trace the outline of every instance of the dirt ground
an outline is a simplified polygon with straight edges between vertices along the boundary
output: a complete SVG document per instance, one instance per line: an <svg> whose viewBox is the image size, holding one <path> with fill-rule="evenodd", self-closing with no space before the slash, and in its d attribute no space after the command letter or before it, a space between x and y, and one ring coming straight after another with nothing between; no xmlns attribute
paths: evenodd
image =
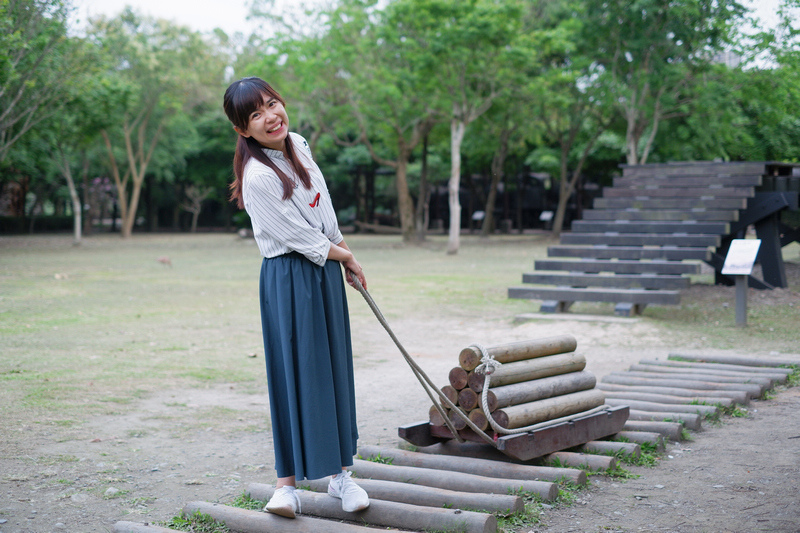
<svg viewBox="0 0 800 533"><path fill-rule="evenodd" d="M3 428L0 455L0 533L98 532L111 531L115 521L153 522L173 518L188 501L229 502L254 482L274 483L266 388L259 395L238 390L236 383L200 389L170 390L145 397L119 415L93 418L78 427L42 427L22 421ZM800 527L800 389L788 389L772 399L753 403L746 418L726 420L721 427L708 427L690 442L672 443L656 468L630 467L640 477L624 481L593 477L590 488L579 493L576 505L545 511L541 524L523 531L541 531L798 532ZM699 351L690 341L668 338L640 319L562 315L526 321L476 321L422 315L392 323L398 336L432 379L446 383L447 370L456 365L459 350L477 341L487 345L568 333L578 337L578 350L588 358L588 368L599 377L645 358L663 358L676 349ZM357 393L361 444L397 445L397 426L425 419L429 403L403 359L373 317L354 318ZM247 364L263 365L262 359L243 356Z"/></svg>

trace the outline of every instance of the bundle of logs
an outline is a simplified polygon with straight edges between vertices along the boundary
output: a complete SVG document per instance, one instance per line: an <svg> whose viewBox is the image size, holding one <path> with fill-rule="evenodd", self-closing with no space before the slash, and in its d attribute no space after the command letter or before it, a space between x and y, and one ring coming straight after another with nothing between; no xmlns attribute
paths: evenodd
<svg viewBox="0 0 800 533"><path fill-rule="evenodd" d="M457 405L477 427L492 435L488 415L500 426L506 429L520 428L590 410L604 404L604 393L594 388L597 380L594 375L584 369L586 365L585 356L575 353L577 342L573 336L563 335L484 348L486 352L502 365L489 375L487 399L488 413L482 406L481 396L486 380L485 374L475 369L479 367L483 355L477 346L471 346L462 350L459 356L459 365L449 372L449 385L442 387L442 391L452 403ZM457 412L444 410L456 430L464 429L468 424ZM445 421L436 406L431 406L429 413L430 423L435 426L445 426Z"/></svg>

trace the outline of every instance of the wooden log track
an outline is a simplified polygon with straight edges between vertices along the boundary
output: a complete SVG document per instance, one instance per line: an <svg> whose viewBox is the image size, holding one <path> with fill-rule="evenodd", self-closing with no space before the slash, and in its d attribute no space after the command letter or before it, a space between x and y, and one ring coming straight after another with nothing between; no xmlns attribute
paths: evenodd
<svg viewBox="0 0 800 533"><path fill-rule="evenodd" d="M544 466L532 465L527 461L523 463L485 444L474 442L459 443L454 440L448 440L443 442L427 446L417 448L417 452L434 455L444 455L457 457L461 462L465 457L490 461L497 463L523 464L533 469L535 474L534 479L556 482L564 480L580 485L586 485L587 477L583 470L571 468L559 468Z"/></svg>
<svg viewBox="0 0 800 533"><path fill-rule="evenodd" d="M603 405L605 397L602 391L591 389L517 405L510 406L494 411L491 415L499 425L508 429L519 428L545 421L551 420L578 413Z"/></svg>
<svg viewBox="0 0 800 533"><path fill-rule="evenodd" d="M727 376L689 373L685 372L660 372L631 370L623 373L632 377L677 379L684 381L701 381L718 383L743 384L753 384L758 385L761 389L761 393L771 387L771 381L766 378L743 376ZM615 372L614 374L620 374Z"/></svg>
<svg viewBox="0 0 800 533"><path fill-rule="evenodd" d="M698 414L703 417L711 416L712 417L718 415L720 409L714 406L700 405L665 404L654 402L620 399L606 398L606 404L612 406L627 405L632 409L636 409L642 411L665 412L684 413Z"/></svg>
<svg viewBox="0 0 800 533"><path fill-rule="evenodd" d="M177 533L178 530L169 529L149 524L143 524L125 521L117 521L114 526L114 533Z"/></svg>
<svg viewBox="0 0 800 533"><path fill-rule="evenodd" d="M548 481L556 482L565 479L582 485L586 483L586 475L579 470L569 469L561 469L503 462L481 458L469 458L465 460L463 456L443 455L435 455L430 453L406 451L401 449L376 446L363 446L358 448L359 456L388 458L392 460L392 465L417 467L458 472L496 478L509 479ZM482 446L491 450L488 446Z"/></svg>
<svg viewBox="0 0 800 533"><path fill-rule="evenodd" d="M638 459L641 455L641 447L639 444L630 442L598 441L591 441L577 448L578 452L590 454L616 455L620 454Z"/></svg>
<svg viewBox="0 0 800 533"><path fill-rule="evenodd" d="M300 515L294 519L290 519L269 513L226 506L221 504L196 501L185 505L182 510L183 515L187 517L199 513L208 515L215 520L225 523L230 530L242 533L260 533L276 531L283 533L318 533L322 531L326 533L374 533L375 529L352 524L319 519Z"/></svg>
<svg viewBox="0 0 800 533"><path fill-rule="evenodd" d="M777 367L800 366L800 358L794 357L779 358L767 357L754 357L734 355L712 355L708 354L698 355L674 353L669 353L668 360L730 364L757 367Z"/></svg>
<svg viewBox="0 0 800 533"><path fill-rule="evenodd" d="M728 398L740 405L748 405L750 396L747 392L743 391L699 390L680 387L656 387L644 385L629 385L601 382L596 387L605 392L638 392L690 398L695 397L722 398Z"/></svg>
<svg viewBox="0 0 800 533"><path fill-rule="evenodd" d="M608 438L613 441L630 442L638 444L649 444L655 446L658 451L662 451L665 449L664 438L662 434L654 432L636 431L622 431Z"/></svg>
<svg viewBox="0 0 800 533"><path fill-rule="evenodd" d="M683 440L683 424L676 422L650 421L640 420L642 421L628 420L623 427L623 432L652 432L660 434L671 441L679 442Z"/></svg>
<svg viewBox="0 0 800 533"><path fill-rule="evenodd" d="M603 383L655 387L665 387L678 389L689 387L693 391L734 391L745 392L749 398L758 398L762 395L762 390L761 386L754 384L741 384L719 383L704 381L690 381L674 378L670 379L660 378L644 378L623 374L612 374L606 375L603 379Z"/></svg>
<svg viewBox="0 0 800 533"><path fill-rule="evenodd" d="M521 404L580 391L592 389L596 386L596 377L590 372L584 370L582 371L528 381L492 388L487 392L487 401L490 411L509 406Z"/></svg>
<svg viewBox="0 0 800 533"><path fill-rule="evenodd" d="M702 429L702 416L690 413L666 412L644 411L631 409L629 415L629 420L634 421L676 421L681 423L688 429L699 431Z"/></svg>
<svg viewBox="0 0 800 533"><path fill-rule="evenodd" d="M610 469L614 470L617 466L617 462L615 458L610 456L594 455L571 452L566 452L560 451L544 456L543 459L548 465L553 463L580 468L592 471L602 471Z"/></svg>
<svg viewBox="0 0 800 533"><path fill-rule="evenodd" d="M666 366L682 368L705 368L743 372L773 374L788 376L794 371L790 368L772 367L758 367L742 365L717 363L706 363L669 360L646 359L640 361L639 364L661 365Z"/></svg>
<svg viewBox="0 0 800 533"><path fill-rule="evenodd" d="M580 371L585 368L586 361L584 356L576 353L566 353L504 364L498 368L490 376L490 387L500 386ZM468 386L477 392L481 392L483 388L485 375L473 371L468 377Z"/></svg>
<svg viewBox="0 0 800 533"><path fill-rule="evenodd" d="M707 405L716 406L727 409L733 407L734 402L731 398L713 397L704 397L700 396L696 397L687 397L659 394L652 394L637 392L609 391L604 389L607 401L611 399L634 400L664 404L686 404Z"/></svg>
<svg viewBox="0 0 800 533"><path fill-rule="evenodd" d="M485 348L489 355L501 363L507 363L546 356L570 352L574 351L578 345L576 339L570 335L563 335L524 341ZM462 350L459 356L459 365L466 371L473 371L480 363L482 355L476 347L469 347Z"/></svg>
<svg viewBox="0 0 800 533"><path fill-rule="evenodd" d="M391 481L369 479L351 478L365 490L372 499L397 502L428 507L440 507L452 509L467 509L504 514L512 514L524 510L524 501L521 497L513 495L461 492L438 488ZM309 487L312 491L326 493L328 486L328 478L315 480L305 480L299 484L303 487ZM268 485L252 484L248 490L252 498L261 499L262 492L254 492L254 488L261 491L263 487L272 487Z"/></svg>
<svg viewBox="0 0 800 533"><path fill-rule="evenodd" d="M348 520L361 522L372 526L393 527L417 531L441 530L468 533L496 533L497 518L492 514L437 507L419 506L401 502L370 499L370 505L367 509L353 513L343 511L341 501L324 493L301 490L296 493L300 500L302 514L336 520ZM258 499L269 499L275 491L274 486L262 485L261 495ZM318 531L327 531L326 526L322 526Z"/></svg>
<svg viewBox="0 0 800 533"><path fill-rule="evenodd" d="M356 473L358 477L404 482L466 492L483 492L505 494L519 489L537 494L546 501L551 501L558 496L558 488L556 484L542 481L520 480L507 480L462 473L423 468L387 465L356 459L350 470Z"/></svg>
<svg viewBox="0 0 800 533"><path fill-rule="evenodd" d="M782 383L786 381L786 376L782 374L744 373L735 371L697 368L672 367L661 365L635 364L629 367L629 370L635 372L646 372L664 374L666 375L690 373L695 376L709 379L726 378L731 378L732 382L740 382L735 380L740 380L743 382L763 383L766 387L770 388L777 383Z"/></svg>
<svg viewBox="0 0 800 533"><path fill-rule="evenodd" d="M467 379L468 373L463 368L459 367L455 367L450 370L448 375L449 383L457 392L467 386Z"/></svg>
<svg viewBox="0 0 800 533"><path fill-rule="evenodd" d="M478 407L479 403L479 395L472 389L467 387L458 392L458 405L466 411L470 411Z"/></svg>

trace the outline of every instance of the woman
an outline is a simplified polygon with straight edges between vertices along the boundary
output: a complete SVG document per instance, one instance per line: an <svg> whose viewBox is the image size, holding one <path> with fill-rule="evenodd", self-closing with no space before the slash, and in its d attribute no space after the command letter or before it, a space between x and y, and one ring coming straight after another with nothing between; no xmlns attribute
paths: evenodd
<svg viewBox="0 0 800 533"><path fill-rule="evenodd" d="M340 264L346 269L350 285L354 274L366 288L364 272L341 236L325 180L312 158L307 142L298 134L288 132L289 122L282 97L265 81L252 77L233 82L224 94L224 110L239 135L234 160L235 181L231 184L232 198L250 214L254 235L263 258L260 281L260 301L277 476L276 490L264 510L291 518L301 509L296 491L296 479L318 479L333 474L327 493L342 500L343 510L353 512L369 506L368 494L351 479L346 467L352 465L357 446L353 365L347 304Z"/></svg>

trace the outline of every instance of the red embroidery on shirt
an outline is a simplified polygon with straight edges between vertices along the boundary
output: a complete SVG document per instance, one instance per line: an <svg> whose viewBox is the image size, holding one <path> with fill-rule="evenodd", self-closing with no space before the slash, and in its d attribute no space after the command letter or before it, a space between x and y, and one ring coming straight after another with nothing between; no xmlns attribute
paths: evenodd
<svg viewBox="0 0 800 533"><path fill-rule="evenodd" d="M309 204L311 208L312 207L316 207L319 203L320 195L320 193L318 192L315 197L313 202Z"/></svg>

